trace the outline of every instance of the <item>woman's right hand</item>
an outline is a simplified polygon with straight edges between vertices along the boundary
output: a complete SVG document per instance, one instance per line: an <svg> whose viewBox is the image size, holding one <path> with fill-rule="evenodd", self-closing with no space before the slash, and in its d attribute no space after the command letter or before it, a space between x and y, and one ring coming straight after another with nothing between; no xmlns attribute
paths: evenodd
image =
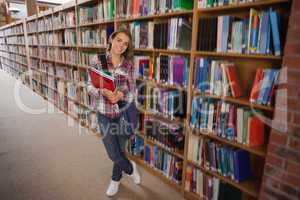
<svg viewBox="0 0 300 200"><path fill-rule="evenodd" d="M102 95L106 97L111 103L116 103L124 96L123 93L117 92L119 91L114 92L110 91L112 90L104 89L99 90L101 91Z"/></svg>

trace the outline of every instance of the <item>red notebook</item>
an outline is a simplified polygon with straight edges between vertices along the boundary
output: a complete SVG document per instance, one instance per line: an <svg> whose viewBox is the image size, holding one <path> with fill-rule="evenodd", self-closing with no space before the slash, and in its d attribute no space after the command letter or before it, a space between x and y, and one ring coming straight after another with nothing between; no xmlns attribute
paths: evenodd
<svg viewBox="0 0 300 200"><path fill-rule="evenodd" d="M115 91L114 77L108 74L101 70L98 70L93 67L90 67L88 70L89 74L92 84L95 88L103 89L107 89L113 91Z"/></svg>

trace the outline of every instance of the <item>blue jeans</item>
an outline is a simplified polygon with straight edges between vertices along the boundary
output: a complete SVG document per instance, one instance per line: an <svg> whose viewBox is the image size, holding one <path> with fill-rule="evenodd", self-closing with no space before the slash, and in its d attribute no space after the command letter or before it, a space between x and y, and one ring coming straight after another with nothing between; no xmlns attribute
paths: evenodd
<svg viewBox="0 0 300 200"><path fill-rule="evenodd" d="M122 177L122 171L123 171L127 174L132 174L133 170L132 164L131 163L127 158L125 154L125 150L126 142L128 138L129 137L124 134L123 135L124 128L122 128L121 123L121 119L119 118L111 118L107 117L103 114L97 113L98 121L100 129L101 135L102 133L102 140L109 158L113 161L112 180L116 181L120 181Z"/></svg>

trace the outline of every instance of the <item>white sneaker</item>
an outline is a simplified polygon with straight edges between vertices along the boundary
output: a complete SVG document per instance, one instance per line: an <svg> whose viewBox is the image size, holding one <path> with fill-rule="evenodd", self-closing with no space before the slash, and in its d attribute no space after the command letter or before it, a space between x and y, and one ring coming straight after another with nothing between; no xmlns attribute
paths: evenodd
<svg viewBox="0 0 300 200"><path fill-rule="evenodd" d="M120 181L115 181L111 180L110 184L106 192L106 195L109 196L113 196L118 192Z"/></svg>
<svg viewBox="0 0 300 200"><path fill-rule="evenodd" d="M137 169L136 163L133 161L129 161L132 163L133 169L133 173L130 175L129 175L133 180L135 184L140 184L141 180L140 175Z"/></svg>

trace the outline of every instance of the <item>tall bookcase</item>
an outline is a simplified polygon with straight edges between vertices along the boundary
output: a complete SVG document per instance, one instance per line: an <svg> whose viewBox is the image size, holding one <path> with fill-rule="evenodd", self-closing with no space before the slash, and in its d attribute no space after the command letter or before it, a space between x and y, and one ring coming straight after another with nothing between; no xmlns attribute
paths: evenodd
<svg viewBox="0 0 300 200"><path fill-rule="evenodd" d="M12 75L17 78L21 78L23 82L29 85L28 63L26 49L26 32L24 28L25 19L2 27L0 35L1 41L1 63L4 70Z"/></svg>
<svg viewBox="0 0 300 200"><path fill-rule="evenodd" d="M290 0L258 0L238 1L194 0L192 9L180 9L180 5L173 10L154 7L158 12L143 16L135 15L137 10L145 8L143 6L132 8L134 14L128 14L122 0L76 0L54 8L0 28L0 55L2 68L18 77L22 75L22 80L36 92L91 131L97 133L96 120L95 99L87 93L86 87L87 77L87 68L90 64L90 58L98 52L104 52L108 42L108 37L111 32L121 26L134 27L133 23L141 24L150 22L154 24L169 23L172 18L183 18L191 24L191 38L183 38L190 42L190 49L166 48L154 48L153 41L149 42L147 47L134 47L135 56L148 56L150 65L155 67L162 57L180 56L187 60L188 74L185 86L159 80L155 78L141 77L137 78L137 83L144 84L144 107L139 108L144 119L151 119L159 123L179 126L184 134L184 148L176 149L154 139L145 133L145 126L136 135L142 142L142 154L135 156L129 151L128 156L144 167L148 171L173 187L188 199L206 199L191 189L198 186L198 193L204 193L212 198L212 190L216 193L222 183L240 191L243 199L258 199L269 136L270 127L266 127L266 139L263 145L254 147L226 138L206 129L192 127L191 120L193 113L193 100L198 97L203 102L222 102L239 107L253 109L272 120L274 105L263 105L250 102L249 97L257 69L281 69L282 55L250 53L246 51L242 53L235 53L226 49L217 51L215 46L210 52L199 47L200 40L208 38L211 33L217 35L218 30L206 31L214 27L198 21L209 19L217 20L222 16L232 16L244 20L250 13L252 8L256 11L268 11L270 7L282 15L282 24L287 24ZM209 157L203 158L202 162L191 159L191 151L195 151L194 140L210 145L216 145L215 149L221 147L233 152L242 150L249 155L251 166L251 177L244 181L238 182L216 170L211 170L205 163L210 162ZM229 62L234 64L236 72L243 95L237 98L205 92L195 86L197 61L200 59L221 62ZM159 110L153 111L152 105L154 100L149 95L161 90L176 92L180 95L186 93L186 99L184 103L185 115L179 117L160 112ZM180 169L176 180L167 174L171 169L167 167L166 171L156 169L155 164L147 162L146 152L154 146L159 155L163 155ZM280 31L281 35L281 50L284 46L284 40L287 27L282 26ZM196 177L195 171L201 175L201 179ZM210 186L217 182L218 188ZM198 184L194 179L203 182ZM223 6L216 3L223 2Z"/></svg>

